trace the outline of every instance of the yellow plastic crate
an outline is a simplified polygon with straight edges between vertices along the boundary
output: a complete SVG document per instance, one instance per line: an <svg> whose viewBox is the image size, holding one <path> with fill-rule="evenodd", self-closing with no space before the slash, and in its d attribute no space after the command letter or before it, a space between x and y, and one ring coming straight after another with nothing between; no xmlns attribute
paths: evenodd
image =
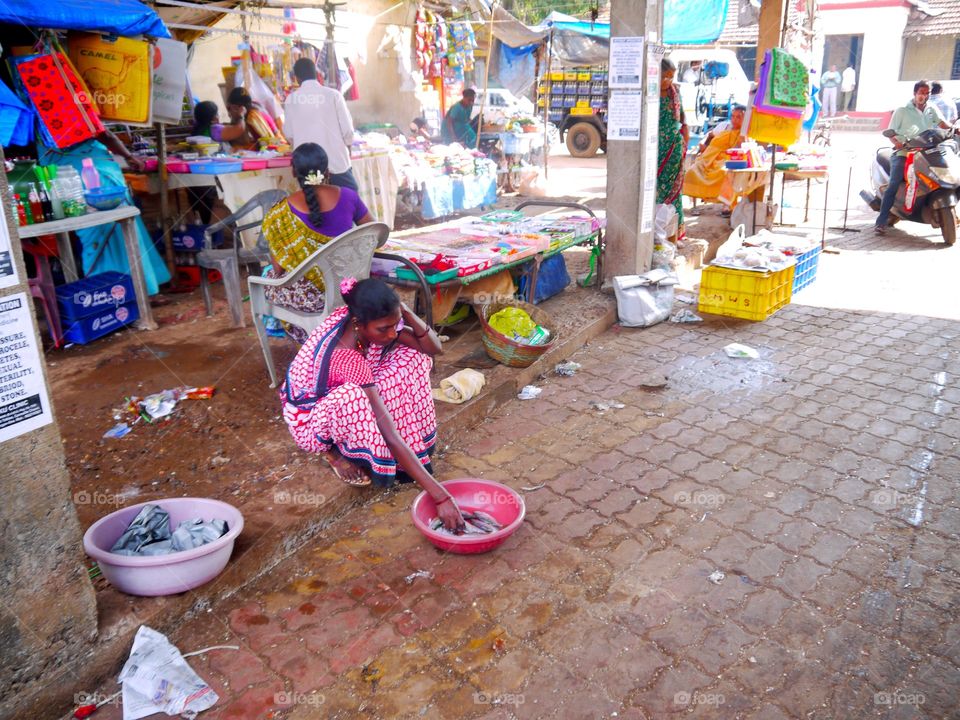
<svg viewBox="0 0 960 720"><path fill-rule="evenodd" d="M563 80L568 81L576 81L578 73L577 72L565 71L564 74Z"/></svg>
<svg viewBox="0 0 960 720"><path fill-rule="evenodd" d="M763 321L791 300L795 267L792 265L777 272L761 272L713 266L704 267L700 285L699 308L702 312L757 321Z"/></svg>
<svg viewBox="0 0 960 720"><path fill-rule="evenodd" d="M578 108L590 107L590 101L587 99L583 99L581 100L577 100L576 105L577 109Z"/></svg>
<svg viewBox="0 0 960 720"><path fill-rule="evenodd" d="M591 72L578 72L577 77L577 81L591 81Z"/></svg>

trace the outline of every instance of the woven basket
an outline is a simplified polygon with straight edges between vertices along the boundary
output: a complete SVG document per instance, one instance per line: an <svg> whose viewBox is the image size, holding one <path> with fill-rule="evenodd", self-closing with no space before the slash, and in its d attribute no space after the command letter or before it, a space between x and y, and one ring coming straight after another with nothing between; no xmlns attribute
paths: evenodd
<svg viewBox="0 0 960 720"><path fill-rule="evenodd" d="M507 366L521 368L529 366L552 347L558 337L555 323L546 312L536 306L517 300L503 302L496 302L475 307L482 326L482 340L488 354L497 361ZM507 307L517 307L526 311L533 321L550 332L550 341L543 345L530 345L519 343L493 329L488 322L489 317Z"/></svg>

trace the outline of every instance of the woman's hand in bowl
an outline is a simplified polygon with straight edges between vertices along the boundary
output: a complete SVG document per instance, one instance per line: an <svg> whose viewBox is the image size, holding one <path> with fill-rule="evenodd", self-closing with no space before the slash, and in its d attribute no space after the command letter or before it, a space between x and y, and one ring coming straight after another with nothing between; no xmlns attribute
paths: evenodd
<svg viewBox="0 0 960 720"><path fill-rule="evenodd" d="M442 521L445 528L451 531L458 532L465 530L465 522L455 500L450 497L436 505L438 518Z"/></svg>

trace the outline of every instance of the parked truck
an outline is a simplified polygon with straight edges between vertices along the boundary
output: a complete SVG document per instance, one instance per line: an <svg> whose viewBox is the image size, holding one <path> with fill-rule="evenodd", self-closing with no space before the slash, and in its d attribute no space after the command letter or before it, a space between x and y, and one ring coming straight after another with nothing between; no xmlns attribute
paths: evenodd
<svg viewBox="0 0 960 720"><path fill-rule="evenodd" d="M542 113L546 107L548 120L556 126L571 155L575 157L592 157L600 150L606 150L607 70L606 66L584 66L549 72L538 84L538 110Z"/></svg>

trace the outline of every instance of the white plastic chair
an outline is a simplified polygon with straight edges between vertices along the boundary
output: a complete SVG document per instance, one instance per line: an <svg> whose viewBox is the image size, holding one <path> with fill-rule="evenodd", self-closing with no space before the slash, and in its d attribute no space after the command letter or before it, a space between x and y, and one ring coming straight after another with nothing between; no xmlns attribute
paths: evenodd
<svg viewBox="0 0 960 720"><path fill-rule="evenodd" d="M369 277L373 252L387 241L390 227L383 223L375 222L356 227L324 244L296 268L281 278L271 279L252 275L248 277L251 312L270 378L272 388L278 385L276 372L262 317L268 315L297 326L310 333L334 310L344 304L339 289L340 281L346 277L353 277L359 280ZM323 312L317 314L307 313L268 302L265 289L289 287L304 277L307 271L315 267L322 273L325 289L325 303Z"/></svg>
<svg viewBox="0 0 960 720"><path fill-rule="evenodd" d="M259 193L229 216L208 226L205 233L203 250L197 255L197 265L201 267L201 285L207 316L212 316L212 298L206 269L218 269L222 275L228 304L235 327L245 327L241 293L239 265L258 265L270 263L270 254L261 229L255 247L247 249L242 246L241 231L262 227L262 218L274 206L286 198L288 194L282 190L267 190ZM212 234L228 227L232 229L234 246L226 249L212 249ZM261 211L250 222L240 225L238 221L257 210Z"/></svg>

